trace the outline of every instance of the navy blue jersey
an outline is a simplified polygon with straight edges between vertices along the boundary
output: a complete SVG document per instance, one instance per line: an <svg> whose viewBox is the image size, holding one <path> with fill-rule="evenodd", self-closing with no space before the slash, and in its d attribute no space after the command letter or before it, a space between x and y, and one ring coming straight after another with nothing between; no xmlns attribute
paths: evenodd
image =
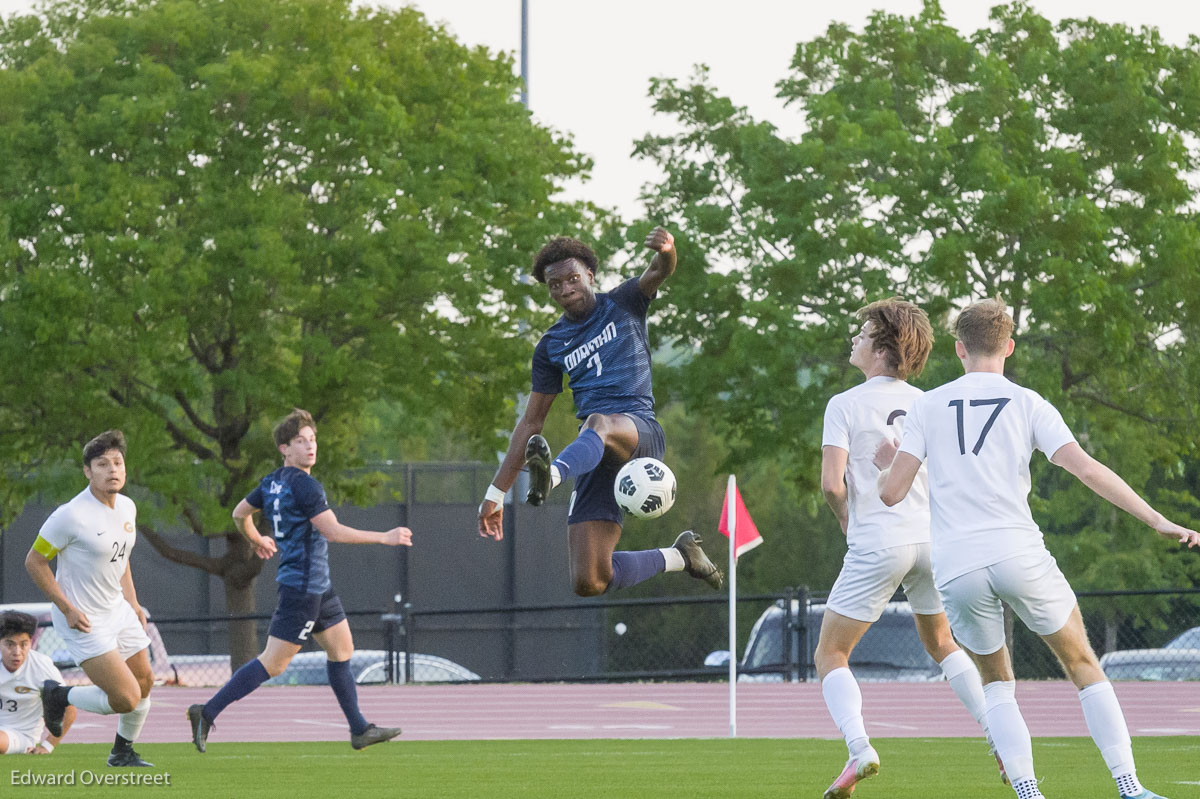
<svg viewBox="0 0 1200 799"><path fill-rule="evenodd" d="M596 305L585 319L575 321L564 315L547 330L536 347L532 365L532 391L545 394L561 394L565 373L573 393L578 418L583 419L592 414L634 413L652 418L654 405L651 383L651 363L646 320L650 300L640 289L637 278L630 278L611 292L596 294Z"/></svg>
<svg viewBox="0 0 1200 799"><path fill-rule="evenodd" d="M321 594L330 589L327 541L312 524L310 520L329 508L323 488L319 482L299 468L285 466L266 476L245 499L250 505L263 511L267 521L271 523L280 558L276 578L277 582L303 592Z"/></svg>

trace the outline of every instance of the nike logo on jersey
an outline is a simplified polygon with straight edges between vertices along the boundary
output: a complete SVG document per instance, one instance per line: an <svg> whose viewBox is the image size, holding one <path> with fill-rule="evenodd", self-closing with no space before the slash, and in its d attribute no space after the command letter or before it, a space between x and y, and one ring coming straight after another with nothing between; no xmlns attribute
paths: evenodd
<svg viewBox="0 0 1200 799"><path fill-rule="evenodd" d="M104 535L106 531L103 531L103 530L96 533L99 537L100 536Z"/></svg>

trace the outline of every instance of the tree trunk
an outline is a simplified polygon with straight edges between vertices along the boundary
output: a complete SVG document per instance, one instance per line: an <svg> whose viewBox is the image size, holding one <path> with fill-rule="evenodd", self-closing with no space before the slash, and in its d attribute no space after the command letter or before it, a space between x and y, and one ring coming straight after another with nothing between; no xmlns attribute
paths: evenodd
<svg viewBox="0 0 1200 799"><path fill-rule="evenodd" d="M243 535L230 534L225 536L228 549L222 559L226 567L221 575L224 583L227 612L231 617L253 615L256 609L254 589L254 580L261 571L263 561L257 557ZM261 650L257 629L257 622L253 620L231 620L229 627L229 648L232 671L236 670L258 654Z"/></svg>

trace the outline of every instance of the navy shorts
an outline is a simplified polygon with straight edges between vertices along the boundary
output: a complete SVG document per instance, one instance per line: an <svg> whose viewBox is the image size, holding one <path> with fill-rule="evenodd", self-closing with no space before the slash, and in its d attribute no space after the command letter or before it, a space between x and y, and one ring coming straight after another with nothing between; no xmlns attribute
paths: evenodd
<svg viewBox="0 0 1200 799"><path fill-rule="evenodd" d="M304 592L281 583L278 587L278 603L271 620L268 635L296 644L302 644L309 640L310 634L322 632L347 618L339 598L331 589L322 594Z"/></svg>
<svg viewBox="0 0 1200 799"><path fill-rule="evenodd" d="M592 471L579 476L576 480L569 508L568 524L573 524L581 522L602 520L623 523L624 513L617 504L614 494L615 477L626 461L617 462L607 451L599 466ZM633 414L626 414L636 425L638 432L638 443L630 458L650 457L662 460L665 453L665 435L659 423L654 418L646 418Z"/></svg>

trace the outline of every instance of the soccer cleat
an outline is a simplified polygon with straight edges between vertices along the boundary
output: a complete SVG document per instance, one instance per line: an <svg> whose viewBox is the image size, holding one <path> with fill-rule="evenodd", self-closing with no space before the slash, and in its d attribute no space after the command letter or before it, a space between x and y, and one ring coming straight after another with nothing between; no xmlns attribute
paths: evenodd
<svg viewBox="0 0 1200 799"><path fill-rule="evenodd" d="M186 714L191 726L193 742L199 752L206 753L206 744L208 733L215 725L203 715L204 704L193 704L188 707Z"/></svg>
<svg viewBox="0 0 1200 799"><path fill-rule="evenodd" d="M702 539L691 531L684 531L677 538L672 546L682 553L686 571L690 576L706 581L713 589L720 590L723 585L723 574L712 562L700 546Z"/></svg>
<svg viewBox="0 0 1200 799"><path fill-rule="evenodd" d="M543 504L551 488L550 466L551 462L551 451L545 439L541 435L535 434L527 441L525 452L525 462L529 477L529 487L526 498L526 503L533 506L539 506Z"/></svg>
<svg viewBox="0 0 1200 799"><path fill-rule="evenodd" d="M44 680L41 695L44 723L51 736L60 737L64 734L62 726L65 711L69 704L67 700L67 689L55 680Z"/></svg>
<svg viewBox="0 0 1200 799"><path fill-rule="evenodd" d="M351 744L354 750L359 750L371 745L387 741L393 739L401 734L401 728L384 728L378 727L374 724L370 724L361 734L351 734Z"/></svg>
<svg viewBox="0 0 1200 799"><path fill-rule="evenodd" d="M823 799L848 799L855 789L857 783L877 774L879 770L879 757L873 747L869 747L858 756L850 758L842 772L838 777L823 794Z"/></svg>
<svg viewBox="0 0 1200 799"><path fill-rule="evenodd" d="M989 733L987 738L990 754L994 757L999 771L1002 784L1006 785L1010 785L1010 781L1007 775L1004 764Z"/></svg>
<svg viewBox="0 0 1200 799"><path fill-rule="evenodd" d="M143 767L152 768L153 764L144 760L131 748L118 752L111 752L107 760L107 765L111 767Z"/></svg>
<svg viewBox="0 0 1200 799"><path fill-rule="evenodd" d="M1143 788L1143 789L1140 793L1132 795L1120 794L1121 799L1166 799L1166 798L1151 791Z"/></svg>

